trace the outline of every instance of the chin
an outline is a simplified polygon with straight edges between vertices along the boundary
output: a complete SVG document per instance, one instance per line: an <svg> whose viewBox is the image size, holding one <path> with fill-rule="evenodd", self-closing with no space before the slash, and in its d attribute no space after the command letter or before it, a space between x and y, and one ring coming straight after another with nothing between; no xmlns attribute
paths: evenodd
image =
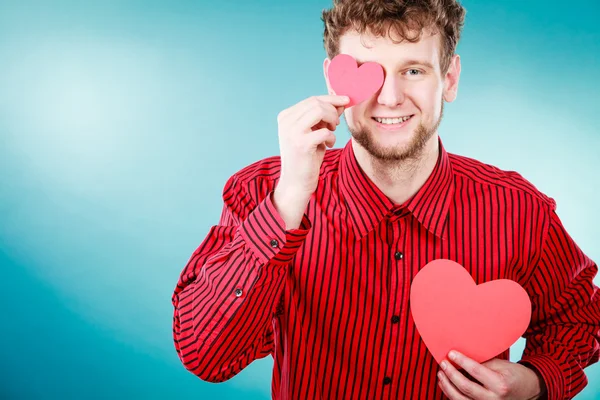
<svg viewBox="0 0 600 400"><path fill-rule="evenodd" d="M379 147L383 149L395 149L399 150L408 148L414 140L415 136L414 130L408 131L381 131L376 129L370 130L371 141Z"/></svg>
<svg viewBox="0 0 600 400"><path fill-rule="evenodd" d="M393 127L381 127L381 124L374 121L361 125L359 129L351 128L350 131L355 141L369 153L373 157L382 161L400 161L410 158L418 157L423 149L427 141L436 130L427 129L417 122L414 116L405 124L397 128Z"/></svg>

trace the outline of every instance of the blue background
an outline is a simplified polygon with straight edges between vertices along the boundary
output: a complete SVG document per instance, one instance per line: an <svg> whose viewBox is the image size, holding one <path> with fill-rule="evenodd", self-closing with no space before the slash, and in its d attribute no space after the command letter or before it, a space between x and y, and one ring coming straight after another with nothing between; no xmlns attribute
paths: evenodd
<svg viewBox="0 0 600 400"><path fill-rule="evenodd" d="M23 0L16 2L0 1L0 228L0 299L2 307L0 358L0 399L159 398L270 399L271 357L257 361L230 381L219 385L202 382L181 366L172 343L172 290L185 263L220 215L222 186L231 174L255 160L278 154L276 113L308 96L327 93L322 74L323 59L321 10L331 5L327 0L294 2L270 1L45 1ZM598 1L497 1L464 0L468 15L458 51L463 60L458 100L448 105L439 132L448 151L473 157L504 169L516 170L557 201L559 215L579 246L596 261L600 260L600 215L596 204L600 191L598 175L600 80L600 29L596 20L600 7ZM586 369L591 382L578 399L600 398L600 364ZM350 137L343 122L336 147L342 147ZM512 360L518 360L524 344L518 341Z"/></svg>

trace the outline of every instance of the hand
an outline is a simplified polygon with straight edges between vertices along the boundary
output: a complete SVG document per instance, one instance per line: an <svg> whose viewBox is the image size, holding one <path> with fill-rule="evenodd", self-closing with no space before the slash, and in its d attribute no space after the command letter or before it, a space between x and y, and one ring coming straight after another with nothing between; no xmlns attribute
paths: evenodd
<svg viewBox="0 0 600 400"><path fill-rule="evenodd" d="M498 359L493 359L481 364L455 351L451 351L449 356L452 361L465 370L476 382L469 379L455 368L451 363L444 359L440 365L442 369L438 374L439 384L445 394L452 400L477 399L538 399L545 390L544 383L535 371L520 364Z"/></svg>
<svg viewBox="0 0 600 400"><path fill-rule="evenodd" d="M278 127L281 161L281 174L279 184L287 190L292 190L297 193L309 196L315 191L318 183L319 175L326 148L334 146L336 138L333 133L340 121L340 116L349 100L347 96L324 95L310 97L287 109L280 112L278 116Z"/></svg>
<svg viewBox="0 0 600 400"><path fill-rule="evenodd" d="M293 229L298 227L311 195L317 189L321 165L323 161L326 147L334 147L336 138L333 133L340 122L340 116L343 112L345 104L349 103L349 98L345 96L323 95L308 98L291 107L280 112L278 116L278 129L281 158L281 169L280 178L273 196L273 203L286 224L286 229Z"/></svg>

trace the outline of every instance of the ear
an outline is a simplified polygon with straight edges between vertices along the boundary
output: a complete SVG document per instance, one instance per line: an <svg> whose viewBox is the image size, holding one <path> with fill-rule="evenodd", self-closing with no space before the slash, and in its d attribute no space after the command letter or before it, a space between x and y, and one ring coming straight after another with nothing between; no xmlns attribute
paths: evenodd
<svg viewBox="0 0 600 400"><path fill-rule="evenodd" d="M330 82L329 84L328 69L331 62L330 58L325 58L323 64L323 71L326 84L328 90L328 94L332 95L335 94L335 93L331 87Z"/></svg>
<svg viewBox="0 0 600 400"><path fill-rule="evenodd" d="M444 80L444 88L443 97L445 101L450 102L454 101L457 96L458 86L460 75L461 68L459 55L454 55L452 59Z"/></svg>

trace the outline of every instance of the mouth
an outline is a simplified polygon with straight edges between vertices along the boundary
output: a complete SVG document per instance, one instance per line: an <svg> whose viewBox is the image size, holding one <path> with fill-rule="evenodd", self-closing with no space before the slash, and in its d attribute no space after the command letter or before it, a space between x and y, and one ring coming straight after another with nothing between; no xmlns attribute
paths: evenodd
<svg viewBox="0 0 600 400"><path fill-rule="evenodd" d="M386 130L396 130L401 128L407 125L414 115L415 114L407 116L396 118L386 118L372 117L371 119L375 122L377 127Z"/></svg>

